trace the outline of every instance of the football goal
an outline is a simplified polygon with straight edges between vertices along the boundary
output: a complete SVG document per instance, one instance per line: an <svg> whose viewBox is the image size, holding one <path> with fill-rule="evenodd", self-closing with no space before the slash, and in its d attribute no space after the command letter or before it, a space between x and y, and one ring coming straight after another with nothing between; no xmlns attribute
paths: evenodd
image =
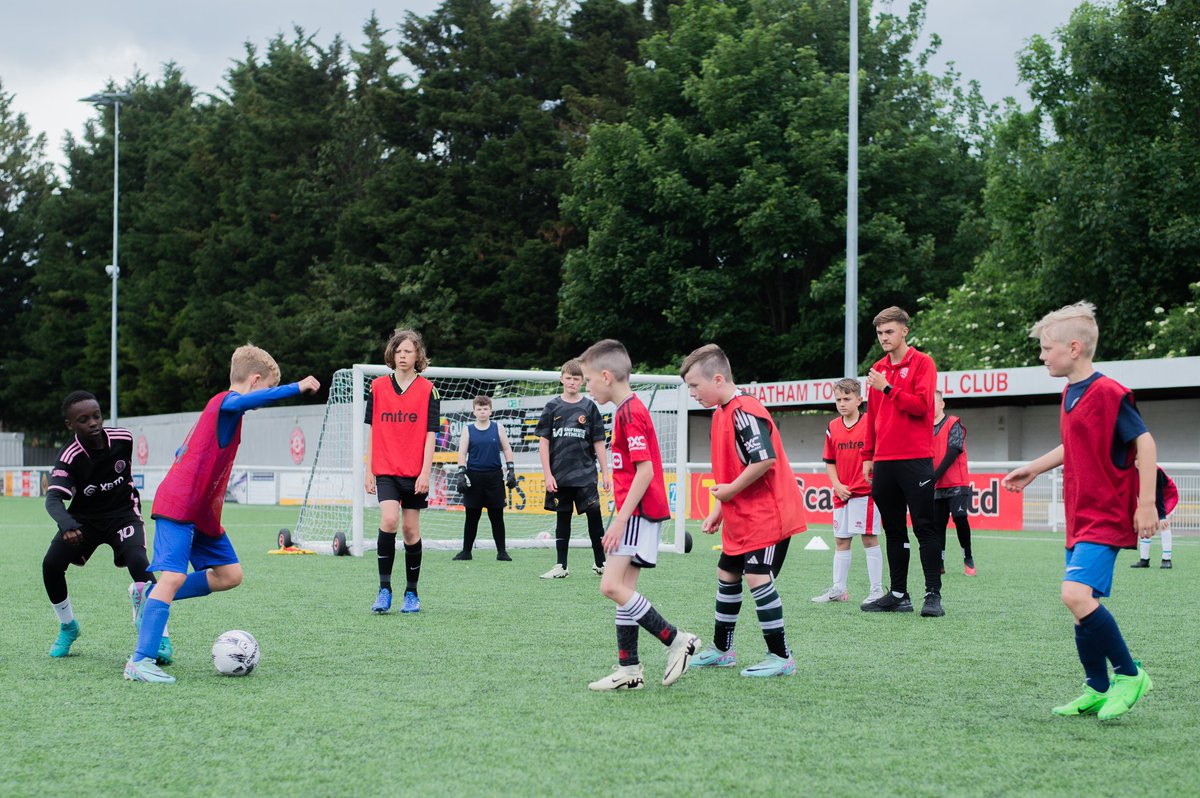
<svg viewBox="0 0 1200 798"><path fill-rule="evenodd" d="M558 372L430 367L421 373L432 382L440 395L440 415L427 509L421 513L421 533L427 547L449 549L461 546L464 516L460 497L452 477L457 467L457 448L463 426L473 422L472 400L485 394L493 399L493 420L504 426L513 453L518 485L509 490L505 517L509 548L554 546L554 514L544 509L545 489L538 453L537 422L546 403L561 391ZM294 538L298 544L325 553L332 552L335 535L341 533L355 556L375 547L380 514L375 496L365 493L365 437L371 430L364 422L365 404L373 378L391 373L385 365L357 365L334 373L316 452ZM631 386L649 410L659 441L673 519L663 526L662 549L684 552L687 499L687 390L677 375L631 375ZM589 546L584 518L573 523L572 545ZM493 547L486 515L480 524L477 548ZM605 519L613 517L612 493L601 491ZM610 438L613 405L599 405Z"/></svg>

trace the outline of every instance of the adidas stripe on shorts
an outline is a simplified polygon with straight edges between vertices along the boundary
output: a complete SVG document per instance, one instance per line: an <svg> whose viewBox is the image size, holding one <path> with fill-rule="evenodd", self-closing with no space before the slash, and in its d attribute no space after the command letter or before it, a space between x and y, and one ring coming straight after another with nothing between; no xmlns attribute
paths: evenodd
<svg viewBox="0 0 1200 798"><path fill-rule="evenodd" d="M640 516L631 516L627 523L619 546L613 554L619 556L630 556L634 565L644 568L652 568L656 566L662 523L661 521L650 521Z"/></svg>

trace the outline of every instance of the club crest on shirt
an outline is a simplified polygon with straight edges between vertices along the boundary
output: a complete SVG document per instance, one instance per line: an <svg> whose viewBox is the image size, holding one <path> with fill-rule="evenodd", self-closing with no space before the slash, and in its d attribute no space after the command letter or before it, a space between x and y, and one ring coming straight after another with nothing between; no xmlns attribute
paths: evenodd
<svg viewBox="0 0 1200 798"><path fill-rule="evenodd" d="M906 379L908 375L909 371L909 367L904 367L899 370L899 375L902 379Z"/></svg>
<svg viewBox="0 0 1200 798"><path fill-rule="evenodd" d="M582 414L578 416L577 421L580 425L585 425L587 420L585 415Z"/></svg>
<svg viewBox="0 0 1200 798"><path fill-rule="evenodd" d="M125 470L127 464L126 461L120 460L115 460L113 467L115 472L119 474Z"/></svg>

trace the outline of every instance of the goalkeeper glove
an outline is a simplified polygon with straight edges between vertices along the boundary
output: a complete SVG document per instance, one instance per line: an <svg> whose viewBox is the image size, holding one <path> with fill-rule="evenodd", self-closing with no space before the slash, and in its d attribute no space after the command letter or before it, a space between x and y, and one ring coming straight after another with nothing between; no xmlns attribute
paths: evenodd
<svg viewBox="0 0 1200 798"><path fill-rule="evenodd" d="M516 487L517 483L515 475L515 468L513 462L508 462L506 468L506 487L512 489Z"/></svg>
<svg viewBox="0 0 1200 798"><path fill-rule="evenodd" d="M467 474L466 466L458 466L457 476L458 490L461 493L465 489L471 487L471 481Z"/></svg>

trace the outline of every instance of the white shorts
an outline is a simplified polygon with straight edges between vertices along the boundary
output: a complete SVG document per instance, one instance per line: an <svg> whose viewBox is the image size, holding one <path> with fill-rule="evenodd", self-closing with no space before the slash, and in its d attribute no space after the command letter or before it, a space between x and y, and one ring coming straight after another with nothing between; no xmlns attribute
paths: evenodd
<svg viewBox="0 0 1200 798"><path fill-rule="evenodd" d="M643 568L653 568L656 564L661 532L662 522L647 520L639 516L633 516L628 520L621 542L614 555L631 557L633 564Z"/></svg>
<svg viewBox="0 0 1200 798"><path fill-rule="evenodd" d="M846 504L833 510L833 528L835 538L851 538L856 535L877 535L882 529L882 524L880 511L870 496L863 496L850 498Z"/></svg>

